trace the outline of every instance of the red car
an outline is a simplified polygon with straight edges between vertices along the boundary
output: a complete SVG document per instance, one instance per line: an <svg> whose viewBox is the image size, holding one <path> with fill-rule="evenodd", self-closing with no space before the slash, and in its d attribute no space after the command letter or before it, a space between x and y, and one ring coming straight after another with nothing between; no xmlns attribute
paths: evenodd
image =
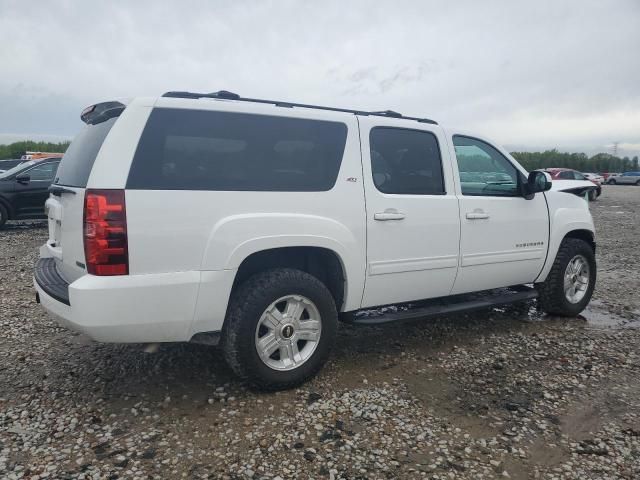
<svg viewBox="0 0 640 480"><path fill-rule="evenodd" d="M601 195L601 185L597 182L588 178L582 173L578 171L572 169L564 168L548 168L544 170L551 175L552 179L559 180L576 180L589 181L594 184L597 188L594 194L589 197L590 200L594 200Z"/></svg>

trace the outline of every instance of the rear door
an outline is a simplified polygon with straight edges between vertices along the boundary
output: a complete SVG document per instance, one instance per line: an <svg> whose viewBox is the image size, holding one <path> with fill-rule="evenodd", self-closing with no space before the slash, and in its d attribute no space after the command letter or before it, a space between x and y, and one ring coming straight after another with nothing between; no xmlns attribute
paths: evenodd
<svg viewBox="0 0 640 480"><path fill-rule="evenodd" d="M61 187L56 194L51 194L46 203L46 209L49 227L49 237L46 247L50 255L56 259L56 265L60 274L70 283L86 273L84 256L83 235L83 214L85 189L95 160L106 137L118 118L113 118L94 125L86 125L73 141L63 157L57 172L53 185Z"/></svg>
<svg viewBox="0 0 640 480"><path fill-rule="evenodd" d="M447 145L440 127L417 122L397 122L378 117L358 117L361 134L364 183L366 199L367 249L367 263L365 289L362 306L366 307L448 295L453 285L458 265L459 231L459 211L453 183Z"/></svg>

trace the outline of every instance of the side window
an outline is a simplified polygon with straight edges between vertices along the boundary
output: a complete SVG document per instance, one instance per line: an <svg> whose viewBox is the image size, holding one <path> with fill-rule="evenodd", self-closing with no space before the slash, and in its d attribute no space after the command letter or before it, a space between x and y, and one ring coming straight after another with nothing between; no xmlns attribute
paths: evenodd
<svg viewBox="0 0 640 480"><path fill-rule="evenodd" d="M394 194L440 195L445 194L441 155L436 137L430 132L397 128L375 127L370 131L371 164L373 180L376 187L381 193Z"/></svg>
<svg viewBox="0 0 640 480"><path fill-rule="evenodd" d="M28 170L23 173L30 174L30 181L53 181L59 164L57 161L53 163L48 163L39 165Z"/></svg>
<svg viewBox="0 0 640 480"><path fill-rule="evenodd" d="M587 180L587 179L584 175L579 172L576 171L571 173L573 173L573 179L578 180Z"/></svg>
<svg viewBox="0 0 640 480"><path fill-rule="evenodd" d="M561 171L558 176L559 179L572 180L574 179L574 176L572 172L570 171Z"/></svg>
<svg viewBox="0 0 640 480"><path fill-rule="evenodd" d="M340 122L214 111L156 108L151 114L140 140L127 181L128 189L243 191L328 191L335 186L346 143L347 126Z"/></svg>
<svg viewBox="0 0 640 480"><path fill-rule="evenodd" d="M489 196L519 196L519 173L513 164L495 148L485 142L474 138L456 135L453 139L460 177L462 195Z"/></svg>

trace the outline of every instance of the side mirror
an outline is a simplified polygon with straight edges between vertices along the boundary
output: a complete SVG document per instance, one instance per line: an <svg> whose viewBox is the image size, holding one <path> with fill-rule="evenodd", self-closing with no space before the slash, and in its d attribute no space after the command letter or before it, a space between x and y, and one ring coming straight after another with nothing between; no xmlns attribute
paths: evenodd
<svg viewBox="0 0 640 480"><path fill-rule="evenodd" d="M25 184L29 183L30 181L30 175L28 174L20 174L16 176L15 179L18 183Z"/></svg>
<svg viewBox="0 0 640 480"><path fill-rule="evenodd" d="M523 195L525 199L533 199L536 193L542 192L550 190L552 181L551 177L548 173L540 171L531 171L528 176L527 183L523 187Z"/></svg>

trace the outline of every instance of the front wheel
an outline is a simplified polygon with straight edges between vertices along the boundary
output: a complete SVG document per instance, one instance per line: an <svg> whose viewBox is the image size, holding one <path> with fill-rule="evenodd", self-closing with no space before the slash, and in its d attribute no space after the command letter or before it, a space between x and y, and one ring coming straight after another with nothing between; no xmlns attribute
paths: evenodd
<svg viewBox="0 0 640 480"><path fill-rule="evenodd" d="M263 390L279 390L293 387L302 383L316 374L327 360L337 332L338 315L333 297L325 285L312 275L298 270L283 268L258 273L243 283L232 295L223 332L223 348L227 362L237 375Z"/></svg>
<svg viewBox="0 0 640 480"><path fill-rule="evenodd" d="M607 183L611 185L616 185L616 180L614 179L612 179L607 182Z"/></svg>
<svg viewBox="0 0 640 480"><path fill-rule="evenodd" d="M572 317L577 315L584 310L590 300L595 286L596 276L596 267L595 256L592 246L583 240L574 238L566 238L562 241L551 270L546 280L536 286L539 293L538 303L545 312L554 315Z"/></svg>

